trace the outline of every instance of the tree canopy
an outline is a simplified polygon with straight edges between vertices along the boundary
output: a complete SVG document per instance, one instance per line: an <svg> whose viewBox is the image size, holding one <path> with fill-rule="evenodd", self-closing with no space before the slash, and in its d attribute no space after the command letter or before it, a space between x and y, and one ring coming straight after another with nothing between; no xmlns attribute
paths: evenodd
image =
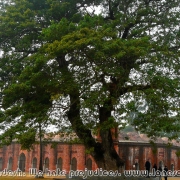
<svg viewBox="0 0 180 180"><path fill-rule="evenodd" d="M132 124L138 130L153 138L157 136L165 135L172 139L178 139L180 125L179 118L180 76L179 43L180 36L179 25L180 21L179 0L103 0L89 1L77 0L10 0L1 3L0 14L0 47L2 54L0 61L0 78L2 106L0 117L0 124L2 131L0 138L2 144L10 143L12 139L16 139L27 147L34 142L40 123L43 127L54 125L61 131L65 127L73 130L91 153L99 167L106 169L117 169L123 162L114 150L112 128L124 128L126 124ZM98 131L101 138L101 142L96 142L92 134L93 131Z"/></svg>

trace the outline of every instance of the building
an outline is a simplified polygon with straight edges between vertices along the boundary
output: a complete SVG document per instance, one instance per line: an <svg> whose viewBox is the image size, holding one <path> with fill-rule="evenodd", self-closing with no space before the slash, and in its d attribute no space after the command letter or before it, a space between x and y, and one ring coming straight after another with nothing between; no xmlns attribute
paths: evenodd
<svg viewBox="0 0 180 180"><path fill-rule="evenodd" d="M178 170L180 166L180 159L177 155L180 148L180 144L173 140L171 147L166 145L168 139L158 139L156 143L153 145L148 142L148 138L144 135L138 134L133 132L129 133L120 134L118 138L119 140L115 142L115 146L117 151L121 158L125 160L125 165L123 168L128 170L137 169L142 170L146 168L144 166L147 159L150 159L152 166L155 162L159 166L167 165L169 169ZM76 143L72 144L67 141L63 141L61 137L55 137L52 142L44 144L42 149L43 151L43 165L44 171L48 169L51 170L55 170L58 168L67 172L71 170L83 170L86 168L90 170L94 170L98 168L92 157L86 153L85 147L81 143ZM0 148L0 171L2 171L6 168L13 171L17 170L18 168L23 171L28 172L32 168L39 168L39 163L40 151L39 144L35 144L33 150L29 151L25 150L21 150L21 145L14 141L11 145ZM55 141L57 143L53 148L52 145Z"/></svg>

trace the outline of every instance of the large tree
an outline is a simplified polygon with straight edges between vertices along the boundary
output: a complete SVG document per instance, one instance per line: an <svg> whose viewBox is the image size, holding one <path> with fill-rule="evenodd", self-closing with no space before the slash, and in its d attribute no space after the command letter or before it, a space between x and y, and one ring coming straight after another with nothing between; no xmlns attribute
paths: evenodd
<svg viewBox="0 0 180 180"><path fill-rule="evenodd" d="M12 0L1 5L0 14L0 47L3 53L0 62L2 109L0 122L3 133L1 137L1 143L10 143L12 139L18 139L22 143L27 142L34 143L38 124L48 125L52 124L61 130L63 126L74 131L93 157L99 167L109 170L114 170L124 163L114 149L112 128L123 128L126 123L132 124L137 129L151 137L166 135L170 138L179 138L179 88L179 70L180 66L179 53L179 40L180 36L179 29L180 15L179 10L180 4L179 0L107 0L102 1L60 0ZM97 142L94 138L92 132L98 132L101 140Z"/></svg>

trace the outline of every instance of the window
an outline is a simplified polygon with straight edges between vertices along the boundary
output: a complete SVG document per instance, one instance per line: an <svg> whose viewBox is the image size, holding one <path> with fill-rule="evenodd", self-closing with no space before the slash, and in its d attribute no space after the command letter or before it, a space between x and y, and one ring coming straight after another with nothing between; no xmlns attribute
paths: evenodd
<svg viewBox="0 0 180 180"><path fill-rule="evenodd" d="M76 158L73 158L72 161L72 168L70 168L74 171L78 170L77 169L77 162Z"/></svg>
<svg viewBox="0 0 180 180"><path fill-rule="evenodd" d="M19 169L24 172L25 172L25 168L26 158L24 154L25 153L21 153L19 157Z"/></svg>
<svg viewBox="0 0 180 180"><path fill-rule="evenodd" d="M57 163L57 169L63 170L62 169L63 162L62 158L58 158Z"/></svg>
<svg viewBox="0 0 180 180"><path fill-rule="evenodd" d="M44 163L44 167L46 173L49 169L49 159L50 158L46 157Z"/></svg>
<svg viewBox="0 0 180 180"><path fill-rule="evenodd" d="M38 158L34 157L32 163L32 168L37 168L37 159Z"/></svg>
<svg viewBox="0 0 180 180"><path fill-rule="evenodd" d="M12 165L13 160L11 156L8 161L8 170L12 170L12 167L13 163Z"/></svg>
<svg viewBox="0 0 180 180"><path fill-rule="evenodd" d="M86 162L86 166L88 170L92 170L92 161L89 157Z"/></svg>
<svg viewBox="0 0 180 180"><path fill-rule="evenodd" d="M3 160L4 159L0 158L0 171L4 170L3 169Z"/></svg>

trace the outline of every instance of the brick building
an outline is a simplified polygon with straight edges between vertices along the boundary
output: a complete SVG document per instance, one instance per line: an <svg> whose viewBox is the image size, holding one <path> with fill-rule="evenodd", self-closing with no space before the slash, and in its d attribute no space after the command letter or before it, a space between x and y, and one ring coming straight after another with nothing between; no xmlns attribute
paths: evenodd
<svg viewBox="0 0 180 180"><path fill-rule="evenodd" d="M171 146L166 146L167 140L165 139L160 139L152 146L145 135L141 135L131 133L127 134L119 134L119 140L114 142L117 151L121 158L125 160L125 166L122 168L129 169L137 169L144 170L145 160L150 159L152 166L155 162L159 166L167 165L169 169L179 170L180 164L180 158L176 154L180 148L179 144L174 141ZM72 144L62 141L62 139L56 137L53 141L58 143L52 149L52 143L48 143L43 145L43 165L44 169L54 170L58 168L62 170L69 171L70 169L75 170L84 170L85 168L94 170L98 168L92 157L86 153L85 147L81 144L76 143ZM20 170L28 172L30 168L36 168L38 169L40 153L40 149L38 144L35 144L33 150L29 151L25 150L21 150L21 145L14 141L11 145L0 148L0 172L6 168L13 171L17 170L18 167Z"/></svg>

